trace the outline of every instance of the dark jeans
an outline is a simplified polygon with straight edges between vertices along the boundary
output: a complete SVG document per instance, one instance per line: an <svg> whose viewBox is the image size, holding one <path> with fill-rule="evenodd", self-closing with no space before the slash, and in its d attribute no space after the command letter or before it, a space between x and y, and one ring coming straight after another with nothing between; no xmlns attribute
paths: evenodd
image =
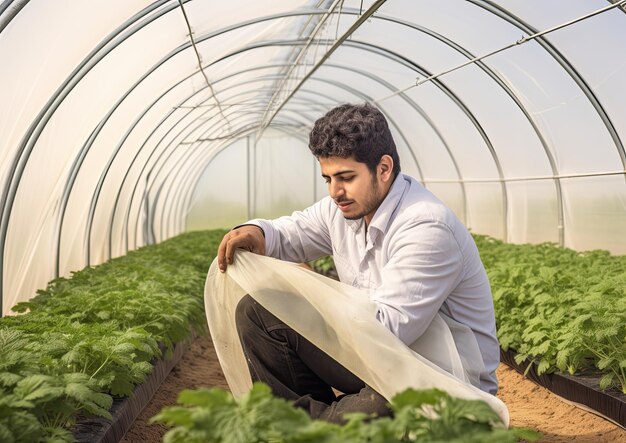
<svg viewBox="0 0 626 443"><path fill-rule="evenodd" d="M293 401L294 405L307 410L311 417L337 423L344 423L343 413L360 412L382 416L391 415L386 399L369 387L364 382L264 308L247 294L239 303L236 310L236 325L250 372L253 381L261 381L269 385L276 396ZM344 394L337 397L332 388L339 390Z"/></svg>

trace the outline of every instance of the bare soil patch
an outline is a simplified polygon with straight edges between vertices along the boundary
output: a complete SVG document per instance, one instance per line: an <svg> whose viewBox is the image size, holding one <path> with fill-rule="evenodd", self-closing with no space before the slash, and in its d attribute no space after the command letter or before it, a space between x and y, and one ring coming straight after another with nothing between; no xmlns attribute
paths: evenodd
<svg viewBox="0 0 626 443"><path fill-rule="evenodd" d="M527 427L537 430L543 434L542 443L626 443L626 431L605 419L566 403L546 389L535 384L502 363L497 373L500 383L499 398L503 400L509 408L512 426ZM149 424L149 419L160 411L164 406L175 405L177 396L181 390L203 387L216 387L228 388L215 353L210 337L204 336L196 339L177 365L165 380L150 402L121 441L125 443L156 443L162 441L162 437L167 430L163 425Z"/></svg>

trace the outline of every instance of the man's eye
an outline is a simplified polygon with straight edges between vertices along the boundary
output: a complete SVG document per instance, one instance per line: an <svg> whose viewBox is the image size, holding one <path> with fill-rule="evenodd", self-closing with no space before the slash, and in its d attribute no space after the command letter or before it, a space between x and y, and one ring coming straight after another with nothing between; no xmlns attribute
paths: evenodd
<svg viewBox="0 0 626 443"><path fill-rule="evenodd" d="M354 177L355 176L350 176L348 177L341 177L341 180L344 182L350 182Z"/></svg>

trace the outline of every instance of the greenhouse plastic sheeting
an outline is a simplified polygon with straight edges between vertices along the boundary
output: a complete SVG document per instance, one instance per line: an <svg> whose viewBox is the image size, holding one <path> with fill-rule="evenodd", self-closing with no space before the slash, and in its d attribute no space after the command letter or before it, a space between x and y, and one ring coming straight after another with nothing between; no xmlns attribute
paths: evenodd
<svg viewBox="0 0 626 443"><path fill-rule="evenodd" d="M2 210L0 229L1 315L8 315L13 304L30 298L51 279L192 229L228 227L254 217L275 217L311 204L327 192L316 163L305 146L314 121L338 103L371 101L386 114L398 148L403 172L416 177L454 210L472 232L491 235L509 242L551 242L579 250L602 248L617 254L626 254L626 119L623 105L626 101L626 0L555 0L536 2L517 0L281 0L212 2L197 0L123 1L80 1L6 0L0 2L0 187Z"/></svg>
<svg viewBox="0 0 626 443"><path fill-rule="evenodd" d="M245 294L249 294L264 307L389 400L396 394L410 387L417 389L439 388L458 398L485 401L508 426L509 418L507 407L495 396L480 390L477 368L484 367L476 338L468 327L449 319L451 326L438 314L417 341L408 347L376 319L377 305L370 300L366 292L290 263L240 250L225 273L219 272L216 258L207 275L204 300L207 319L215 349L230 389L236 397L249 391L252 383L235 324L235 312L237 304Z"/></svg>

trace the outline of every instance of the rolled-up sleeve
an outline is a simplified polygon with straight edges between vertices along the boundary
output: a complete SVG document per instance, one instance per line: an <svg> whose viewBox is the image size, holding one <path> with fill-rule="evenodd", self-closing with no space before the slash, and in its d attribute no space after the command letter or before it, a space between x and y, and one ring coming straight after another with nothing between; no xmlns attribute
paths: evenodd
<svg viewBox="0 0 626 443"><path fill-rule="evenodd" d="M372 293L371 298L378 306L377 317L381 322L405 343L409 345L422 335L448 296L459 283L463 268L461 251L453 234L448 226L439 222L415 222L411 225L405 227L394 235L394 241L388 245L389 260L382 269L382 284Z"/></svg>

